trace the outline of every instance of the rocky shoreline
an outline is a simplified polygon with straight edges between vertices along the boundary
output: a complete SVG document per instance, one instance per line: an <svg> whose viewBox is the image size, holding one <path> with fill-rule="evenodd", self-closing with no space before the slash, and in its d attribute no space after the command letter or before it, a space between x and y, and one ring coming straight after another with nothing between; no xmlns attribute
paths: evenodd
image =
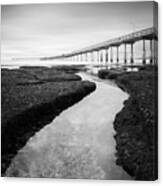
<svg viewBox="0 0 163 186"><path fill-rule="evenodd" d="M130 96L129 99L124 102L124 106L122 110L116 115L114 122L114 127L116 131L116 135L115 136L117 153L116 155L117 159L116 163L121 166L136 180L156 180L158 176L158 160L157 153L158 146L157 142L158 116L158 109L157 111L158 103L158 86L157 67L149 66L140 68L138 72L117 72L111 71L99 72L99 77L106 79L114 79L118 86L129 93Z"/></svg>
<svg viewBox="0 0 163 186"><path fill-rule="evenodd" d="M80 77L74 74L76 71L76 69L70 67L65 69L60 68L58 69L54 68L38 67L28 68L24 67L17 70L2 69L2 134L1 138L2 143L1 152L1 171L2 177L10 164L12 159L16 154L26 143L31 136L32 136L43 127L49 123L58 115L64 110L70 106L76 103L96 89L95 84L87 81L81 81Z"/></svg>

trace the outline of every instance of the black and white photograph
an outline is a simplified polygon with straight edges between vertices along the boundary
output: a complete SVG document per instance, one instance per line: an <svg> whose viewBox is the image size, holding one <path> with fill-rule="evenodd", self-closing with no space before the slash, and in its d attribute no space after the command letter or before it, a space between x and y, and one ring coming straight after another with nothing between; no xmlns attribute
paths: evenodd
<svg viewBox="0 0 163 186"><path fill-rule="evenodd" d="M118 2L114 1L84 2L73 2L48 3L34 4L1 4L1 11L1 173L1 177L32 178L75 179L106 180L153 181L158 179L158 4L154 1L125 1Z"/></svg>

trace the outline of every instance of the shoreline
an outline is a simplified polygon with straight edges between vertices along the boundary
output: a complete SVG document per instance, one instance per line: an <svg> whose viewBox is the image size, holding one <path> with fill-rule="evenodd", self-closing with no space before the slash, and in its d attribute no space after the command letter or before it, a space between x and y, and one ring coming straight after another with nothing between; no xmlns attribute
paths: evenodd
<svg viewBox="0 0 163 186"><path fill-rule="evenodd" d="M117 160L116 161L117 165L122 166L124 170L130 174L135 180L156 180L158 176L158 170L157 143L158 114L157 107L157 99L158 101L157 91L158 87L157 82L157 67L150 67L140 67L139 72L123 72L119 73L107 71L104 71L104 73L100 72L102 74L102 78L107 79L112 79L117 85L117 86L130 95L128 100L124 101L124 106L120 112L116 116L113 124L116 132L115 136L116 144L116 149L117 151L116 156ZM155 102L150 102L153 100Z"/></svg>
<svg viewBox="0 0 163 186"><path fill-rule="evenodd" d="M57 71L54 66L53 68L45 68L35 69L29 68L31 69L7 70L2 70L2 126L2 150L1 171L1 175L4 176L6 170L9 166L12 160L19 150L25 145L29 138L42 128L49 123L64 110L78 102L93 91L94 91L96 87L94 83L86 81L81 81L80 77L74 74L76 70L70 67L66 67L66 70L61 68ZM13 75L13 77L9 77L9 73ZM3 93L9 93L7 95ZM7 105L9 101L10 105Z"/></svg>

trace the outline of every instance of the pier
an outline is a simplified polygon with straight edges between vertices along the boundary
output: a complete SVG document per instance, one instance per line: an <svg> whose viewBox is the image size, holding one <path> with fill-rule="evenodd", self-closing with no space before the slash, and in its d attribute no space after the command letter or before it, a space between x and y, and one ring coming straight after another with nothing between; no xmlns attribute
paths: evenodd
<svg viewBox="0 0 163 186"><path fill-rule="evenodd" d="M112 39L90 46L84 48L79 50L74 51L70 53L64 54L61 56L57 56L53 58L55 59L59 59L70 60L76 62L89 61L94 62L98 62L99 65L104 63L106 66L110 64L119 64L120 59L119 58L119 47L123 45L123 64L127 66L127 54L129 51L130 55L130 59L128 64L132 65L133 63L134 65L134 46L136 42L141 41L142 43L142 58L141 56L142 65L145 65L147 60L146 49L146 41L149 41L150 55L150 57L148 57L150 65L151 64L157 64L157 46L158 34L157 30L153 27L152 27L138 31ZM113 60L114 56L113 49L115 50L116 48L116 60ZM130 51L129 49L130 46Z"/></svg>

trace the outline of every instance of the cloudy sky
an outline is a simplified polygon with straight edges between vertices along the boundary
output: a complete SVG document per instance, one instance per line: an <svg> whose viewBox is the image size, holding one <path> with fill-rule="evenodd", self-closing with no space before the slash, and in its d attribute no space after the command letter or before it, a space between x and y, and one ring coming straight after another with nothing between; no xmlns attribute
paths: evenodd
<svg viewBox="0 0 163 186"><path fill-rule="evenodd" d="M55 4L9 5L3 5L1 9L2 19L2 58L3 60L15 57L29 57L52 56L69 52L78 49L125 34L141 29L149 27L153 25L153 6L152 2L128 2L126 3L78 3L74 4L70 3L64 4Z"/></svg>

